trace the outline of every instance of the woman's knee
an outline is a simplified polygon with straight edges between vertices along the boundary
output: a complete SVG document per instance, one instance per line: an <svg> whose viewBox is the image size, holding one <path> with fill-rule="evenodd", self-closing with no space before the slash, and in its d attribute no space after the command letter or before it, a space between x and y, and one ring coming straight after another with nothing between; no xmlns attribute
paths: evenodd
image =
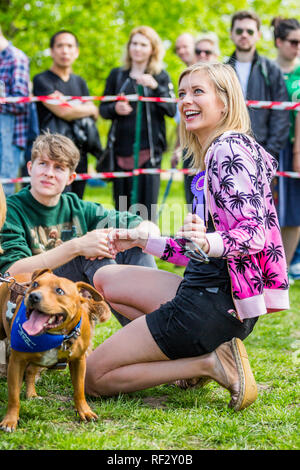
<svg viewBox="0 0 300 470"><path fill-rule="evenodd" d="M109 290L109 286L111 286L113 282L113 279L115 275L117 266L113 265L107 265L98 269L94 275L93 280L94 285L97 290L107 299L108 299Z"/></svg>

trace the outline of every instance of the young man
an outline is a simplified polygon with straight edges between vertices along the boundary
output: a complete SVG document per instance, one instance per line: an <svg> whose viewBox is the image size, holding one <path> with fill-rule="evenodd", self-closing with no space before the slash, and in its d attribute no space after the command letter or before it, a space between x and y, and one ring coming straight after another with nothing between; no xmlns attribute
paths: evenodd
<svg viewBox="0 0 300 470"><path fill-rule="evenodd" d="M276 64L265 57L258 54L256 50L256 44L261 37L260 26L260 19L255 13L247 11L239 11L233 15L231 25L231 38L236 48L228 63L235 69L242 87L243 93L246 100L272 101L288 101L288 96L282 72ZM289 133L289 113L285 111L249 108L252 129L256 140L270 153L274 156L278 158L280 150L284 147Z"/></svg>
<svg viewBox="0 0 300 470"><path fill-rule="evenodd" d="M28 104L6 103L8 104L0 104L0 177L5 178L17 178L27 140L29 113ZM29 62L27 56L20 50L14 47L3 35L0 28L0 97L17 97L28 96L29 74ZM5 194L9 195L14 193L14 184L6 184L4 187Z"/></svg>
<svg viewBox="0 0 300 470"><path fill-rule="evenodd" d="M72 66L79 55L79 45L76 36L72 33L66 30L62 30L53 35L50 41L51 56L53 61L52 66L46 71L35 76L33 80L33 90L35 96L42 96L49 95L58 98L62 96L89 96L89 91L85 80L79 76L72 73ZM39 119L40 130L41 132L48 129L52 132L58 132L74 140L72 126L67 123L78 119L89 116L97 120L99 115L98 108L91 102L84 103L72 101L70 107L62 107L62 106L39 102L37 106ZM77 168L78 173L87 173L87 154L82 149L79 164ZM82 198L86 182L84 181L79 181L72 184L71 190Z"/></svg>
<svg viewBox="0 0 300 470"><path fill-rule="evenodd" d="M73 182L76 176L75 169L79 160L79 151L70 139L61 135L48 133L37 138L33 146L31 160L28 164L28 171L31 177L31 186L24 188L17 193L7 198L7 214L5 223L0 233L1 245L4 252L0 258L0 273L8 271L12 276L19 273L30 272L43 268L50 268L58 275L76 281L82 280L93 285L93 276L98 269L107 264L127 264L156 267L154 258L135 248L125 251L113 259L107 247L107 234L114 227L135 227L141 233L159 233L158 227L154 224L130 213L106 209L100 204L81 200L75 193L63 193L65 187ZM127 319L121 318L120 323L125 324Z"/></svg>

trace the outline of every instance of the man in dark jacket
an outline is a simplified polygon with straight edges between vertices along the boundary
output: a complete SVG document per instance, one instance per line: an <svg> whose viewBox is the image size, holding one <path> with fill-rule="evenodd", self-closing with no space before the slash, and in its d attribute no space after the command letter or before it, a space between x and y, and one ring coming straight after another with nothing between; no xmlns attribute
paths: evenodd
<svg viewBox="0 0 300 470"><path fill-rule="evenodd" d="M241 11L233 14L231 25L231 38L236 47L234 52L228 62L235 70L238 76L246 100L273 101L288 101L287 91L282 72L276 64L265 57L258 54L256 50L256 43L261 38L260 25L260 19L255 13L246 11ZM289 133L289 114L286 110L281 111L269 109L248 108L253 132L256 140L270 153L278 159L280 150L284 147Z"/></svg>

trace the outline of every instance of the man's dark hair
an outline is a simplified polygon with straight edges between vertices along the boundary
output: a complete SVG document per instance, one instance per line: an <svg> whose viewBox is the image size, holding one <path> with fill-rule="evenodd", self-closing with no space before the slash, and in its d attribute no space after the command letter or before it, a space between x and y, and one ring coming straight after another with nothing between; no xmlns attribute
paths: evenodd
<svg viewBox="0 0 300 470"><path fill-rule="evenodd" d="M79 47L79 43L78 39L74 33L68 30L61 30L57 32L50 38L50 48L52 49L54 46L57 35L58 37L61 34L69 34L73 36L75 38L76 46Z"/></svg>
<svg viewBox="0 0 300 470"><path fill-rule="evenodd" d="M235 13L232 17L231 24L231 31L233 30L235 21L237 20L250 19L255 21L257 26L257 30L259 31L260 29L261 23L260 19L256 13L250 11L242 10L244 11L239 11Z"/></svg>
<svg viewBox="0 0 300 470"><path fill-rule="evenodd" d="M276 17L272 19L271 25L274 29L273 33L274 35L274 39L275 45L276 47L276 39L279 38L282 40L285 40L291 31L298 30L300 29L300 25L299 21L295 18L286 18Z"/></svg>

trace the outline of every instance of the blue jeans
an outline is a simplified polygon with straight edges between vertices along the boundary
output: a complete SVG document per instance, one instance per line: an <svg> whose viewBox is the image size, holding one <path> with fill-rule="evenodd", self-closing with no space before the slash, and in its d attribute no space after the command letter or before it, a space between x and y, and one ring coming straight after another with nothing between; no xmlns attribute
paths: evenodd
<svg viewBox="0 0 300 470"><path fill-rule="evenodd" d="M157 268L155 261L153 256L142 252L141 248L134 247L134 248L118 253L115 260L107 258L104 258L100 260L91 261L82 256L77 257L65 264L54 270L54 273L58 276L67 278L75 282L81 281L86 282L93 286L93 277L97 270L106 265L120 264L121 265L134 265ZM111 309L114 315L122 326L124 326L131 321L129 320L119 313Z"/></svg>
<svg viewBox="0 0 300 470"><path fill-rule="evenodd" d="M300 263L300 243L299 243L296 250L294 254L294 256L292 260L291 265Z"/></svg>
<svg viewBox="0 0 300 470"><path fill-rule="evenodd" d="M0 114L0 178L14 178L18 177L20 167L22 159L24 154L24 150L17 146L13 144L13 140L15 119L14 115L10 114ZM15 185L11 183L9 184L4 184L3 186L5 195L7 196L13 194L15 191Z"/></svg>

